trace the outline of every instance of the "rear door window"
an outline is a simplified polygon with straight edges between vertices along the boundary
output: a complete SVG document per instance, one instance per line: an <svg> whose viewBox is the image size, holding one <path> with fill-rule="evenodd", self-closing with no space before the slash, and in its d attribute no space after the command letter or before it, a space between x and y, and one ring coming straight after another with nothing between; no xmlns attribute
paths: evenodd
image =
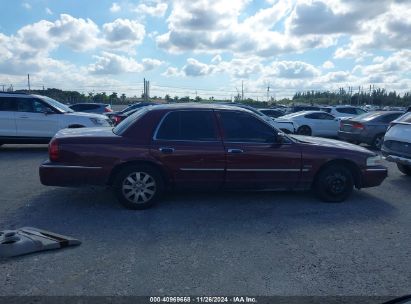
<svg viewBox="0 0 411 304"><path fill-rule="evenodd" d="M8 97L0 97L0 111L16 111L17 109L17 100L16 98Z"/></svg>
<svg viewBox="0 0 411 304"><path fill-rule="evenodd" d="M173 112L169 112L164 118L155 135L155 139L160 140L197 141L214 141L218 140L218 133L215 124L214 114L213 111L175 111Z"/></svg>
<svg viewBox="0 0 411 304"><path fill-rule="evenodd" d="M265 143L270 143L274 141L275 135L275 130L257 118L247 113L223 111L219 112L220 120L222 125L224 136L224 140L227 142L242 142Z"/></svg>

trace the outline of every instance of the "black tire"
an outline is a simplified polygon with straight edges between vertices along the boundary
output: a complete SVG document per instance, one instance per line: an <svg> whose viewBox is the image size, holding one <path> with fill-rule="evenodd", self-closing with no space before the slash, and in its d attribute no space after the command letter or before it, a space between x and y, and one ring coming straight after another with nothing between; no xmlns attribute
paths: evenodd
<svg viewBox="0 0 411 304"><path fill-rule="evenodd" d="M299 127L297 131L298 136L299 135L310 136L312 135L312 131L310 127L305 125L300 127Z"/></svg>
<svg viewBox="0 0 411 304"><path fill-rule="evenodd" d="M407 165L402 165L404 164L397 163L397 166L400 171L404 174L410 176L411 176L411 166Z"/></svg>
<svg viewBox="0 0 411 304"><path fill-rule="evenodd" d="M372 147L374 147L376 149L380 150L382 146L384 138L384 134L383 133L381 134L376 135L374 139L373 138Z"/></svg>
<svg viewBox="0 0 411 304"><path fill-rule="evenodd" d="M127 208L137 210L147 209L155 203L164 191L164 182L160 173L153 167L146 165L132 165L134 166L129 166L120 171L115 178L114 183L114 192L118 200ZM133 179L134 183L131 183Z"/></svg>
<svg viewBox="0 0 411 304"><path fill-rule="evenodd" d="M341 202L347 199L351 194L353 190L354 185L354 181L353 176L350 170L342 165L335 164L328 166L321 170L316 179L314 183L314 189L316 193L320 199L326 202Z"/></svg>

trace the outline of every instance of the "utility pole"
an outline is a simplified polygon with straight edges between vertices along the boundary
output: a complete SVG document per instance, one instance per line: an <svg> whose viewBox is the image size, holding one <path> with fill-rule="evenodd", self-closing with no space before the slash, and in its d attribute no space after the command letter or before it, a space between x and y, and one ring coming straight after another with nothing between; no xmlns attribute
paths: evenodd
<svg viewBox="0 0 411 304"><path fill-rule="evenodd" d="M267 104L269 101L269 97L270 85L268 82L267 91Z"/></svg>
<svg viewBox="0 0 411 304"><path fill-rule="evenodd" d="M27 77L28 83L28 88L29 94L31 92L30 83L30 76L28 73Z"/></svg>
<svg viewBox="0 0 411 304"><path fill-rule="evenodd" d="M244 101L244 93L243 80L242 82L242 93L241 98L242 96L241 100Z"/></svg>

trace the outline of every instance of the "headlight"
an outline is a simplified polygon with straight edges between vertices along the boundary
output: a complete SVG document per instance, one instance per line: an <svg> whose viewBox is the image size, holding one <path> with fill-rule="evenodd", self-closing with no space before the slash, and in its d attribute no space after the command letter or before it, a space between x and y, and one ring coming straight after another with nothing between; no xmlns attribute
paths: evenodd
<svg viewBox="0 0 411 304"><path fill-rule="evenodd" d="M371 156L373 157L368 157L366 163L367 166L377 166L382 164L382 160L381 156Z"/></svg>
<svg viewBox="0 0 411 304"><path fill-rule="evenodd" d="M105 119L93 118L89 118L92 122L94 124L99 126L103 126L107 125L107 121Z"/></svg>

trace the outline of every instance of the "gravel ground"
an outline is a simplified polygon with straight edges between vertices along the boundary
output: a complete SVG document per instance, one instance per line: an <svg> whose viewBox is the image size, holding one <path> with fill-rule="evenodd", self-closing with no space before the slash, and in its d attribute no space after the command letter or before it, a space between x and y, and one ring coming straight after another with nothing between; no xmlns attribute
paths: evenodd
<svg viewBox="0 0 411 304"><path fill-rule="evenodd" d="M125 210L116 202L109 189L96 187L82 188L62 188L41 186L38 176L38 166L47 156L47 146L25 146L9 145L0 149L0 230L32 226L76 237L84 243L79 247L0 260L0 295L244 295L370 295L391 296L411 293L411 179L399 173L394 164L387 163L390 175L380 187L355 191L351 199L343 204L324 204L308 193L170 193L153 209L142 211Z"/></svg>

